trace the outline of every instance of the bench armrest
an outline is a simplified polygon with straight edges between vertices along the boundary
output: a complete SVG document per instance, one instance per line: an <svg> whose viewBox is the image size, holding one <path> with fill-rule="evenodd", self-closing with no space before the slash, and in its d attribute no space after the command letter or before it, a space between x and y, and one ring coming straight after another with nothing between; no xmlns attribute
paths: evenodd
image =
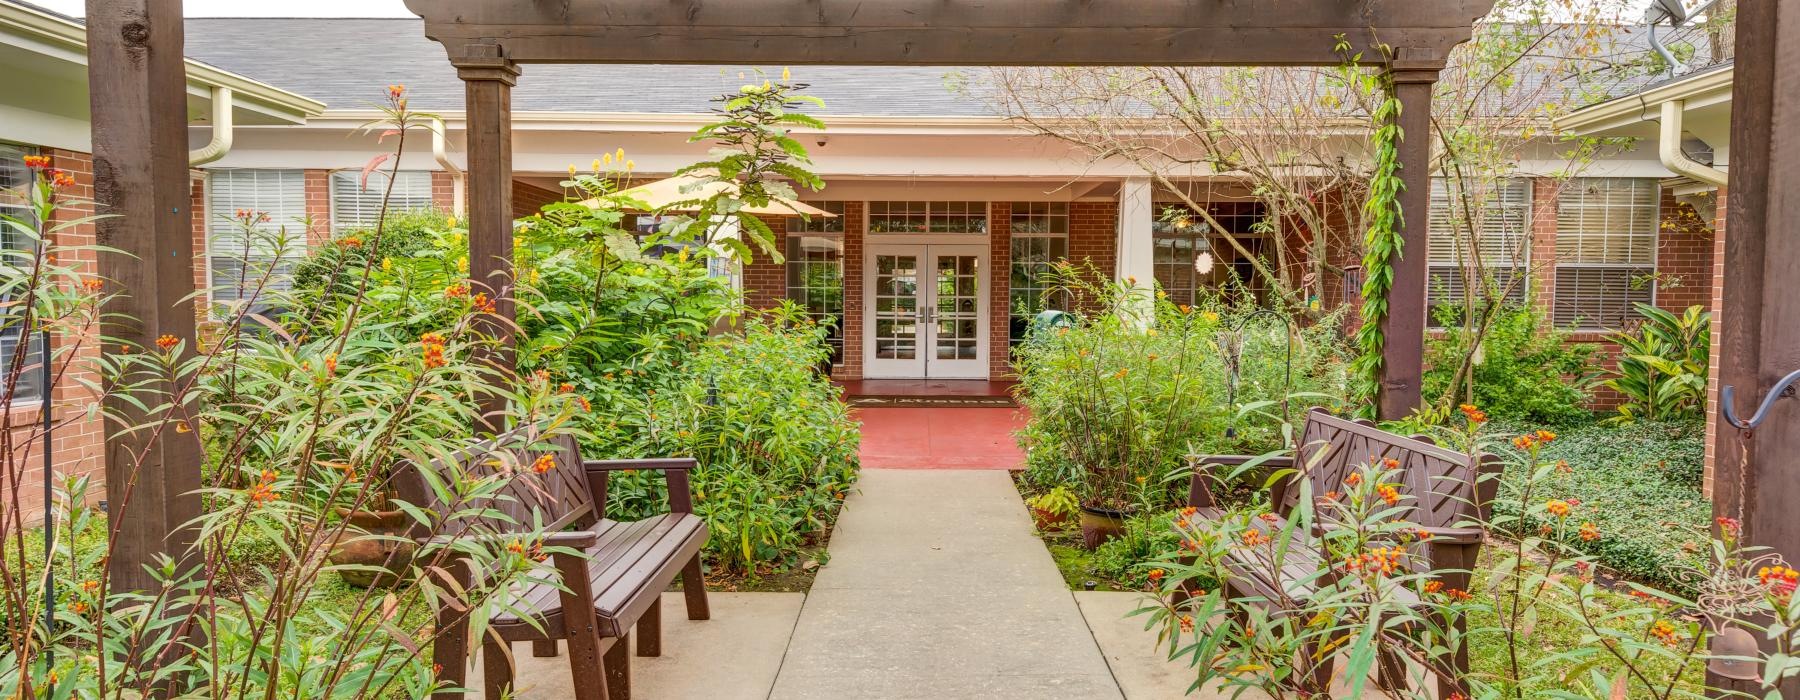
<svg viewBox="0 0 1800 700"><path fill-rule="evenodd" d="M1428 542L1432 544L1481 544L1484 540L1486 531L1479 527L1422 527L1417 529L1430 536Z"/></svg>
<svg viewBox="0 0 1800 700"><path fill-rule="evenodd" d="M583 464L592 494L595 517L604 518L607 499L607 483L610 473L617 471L648 470L663 472L668 488L668 504L672 513L693 513L693 498L689 474L699 466L694 458L646 458L642 459L586 460Z"/></svg>

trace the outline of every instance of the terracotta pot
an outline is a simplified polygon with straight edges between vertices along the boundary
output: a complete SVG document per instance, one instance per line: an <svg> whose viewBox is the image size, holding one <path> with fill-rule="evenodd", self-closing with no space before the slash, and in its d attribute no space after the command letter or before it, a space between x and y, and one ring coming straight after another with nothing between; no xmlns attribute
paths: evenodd
<svg viewBox="0 0 1800 700"><path fill-rule="evenodd" d="M340 508L337 513L351 525L331 548L326 560L335 565L359 565L383 569L386 573L363 570L343 570L338 573L348 583L361 587L392 586L400 582L411 563L417 548L413 542L370 538L362 534L402 537L407 534L411 521L403 511L350 511Z"/></svg>
<svg viewBox="0 0 1800 700"><path fill-rule="evenodd" d="M1032 507L1031 511L1036 527L1040 530L1046 530L1059 529L1068 519L1068 513L1057 513L1044 509Z"/></svg>
<svg viewBox="0 0 1800 700"><path fill-rule="evenodd" d="M1080 522L1084 547L1090 550L1094 550L1103 543L1117 537L1123 533L1126 521L1133 512L1128 510L1117 510L1083 505L1080 509Z"/></svg>

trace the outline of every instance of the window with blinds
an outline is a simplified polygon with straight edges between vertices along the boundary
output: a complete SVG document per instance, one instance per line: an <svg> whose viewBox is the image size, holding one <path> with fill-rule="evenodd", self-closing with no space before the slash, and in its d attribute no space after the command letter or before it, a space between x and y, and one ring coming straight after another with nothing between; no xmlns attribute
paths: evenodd
<svg viewBox="0 0 1800 700"><path fill-rule="evenodd" d="M293 265L305 255L306 224L304 172L299 170L251 169L222 169L208 171L208 252L212 299L219 302L238 301L250 295L259 287L277 291L288 288ZM260 212L267 215L266 220L247 226L236 218L239 212Z"/></svg>
<svg viewBox="0 0 1800 700"><path fill-rule="evenodd" d="M372 229L378 222L382 210L383 198L387 196L389 214L433 209L431 173L427 171L402 171L392 174L393 185L391 195L388 194L389 173L384 171L370 172L365 187L361 171L339 171L332 174L331 181L332 224L334 233L340 235L353 230Z"/></svg>
<svg viewBox="0 0 1800 700"><path fill-rule="evenodd" d="M0 259L0 263L13 270L28 270L31 255L36 248L33 236L37 230L37 222L29 202L29 188L33 183L33 175L24 162L24 156L35 154L31 149L0 142L0 217ZM0 290L0 379L10 376L20 342L24 340L27 348L22 365L23 370L10 402L15 405L42 400L44 391L40 370L43 354L40 337L23 328L21 320L9 312L12 300L7 292Z"/></svg>
<svg viewBox="0 0 1800 700"><path fill-rule="evenodd" d="M1661 187L1655 179L1629 178L1579 178L1571 181L1559 195L1556 276L1553 315L1556 324L1584 329L1617 329L1636 317L1634 303L1653 303L1654 287L1648 280L1654 273Z"/></svg>
<svg viewBox="0 0 1800 700"><path fill-rule="evenodd" d="M1429 259L1428 302L1435 311L1440 305L1463 305L1471 276L1482 283L1482 287L1504 292L1505 302L1523 304L1528 297L1528 272L1532 189L1529 178L1505 178L1464 191L1446 178L1432 178L1429 217ZM1432 323L1439 320L1434 313Z"/></svg>

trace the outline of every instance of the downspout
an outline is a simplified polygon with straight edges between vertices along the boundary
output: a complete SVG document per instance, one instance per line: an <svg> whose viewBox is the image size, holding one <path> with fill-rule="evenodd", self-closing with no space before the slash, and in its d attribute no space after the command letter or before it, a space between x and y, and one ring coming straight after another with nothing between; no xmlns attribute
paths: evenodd
<svg viewBox="0 0 1800 700"><path fill-rule="evenodd" d="M466 178L463 172L449 157L447 151L447 126L441 118L433 118L432 123L432 149L435 160L443 169L451 175L453 186L452 216L462 216L464 211Z"/></svg>
<svg viewBox="0 0 1800 700"><path fill-rule="evenodd" d="M1681 149L1685 100L1673 99L1661 103L1659 146L1659 159L1663 165L1678 174L1717 187L1727 186L1728 176L1725 172L1689 158Z"/></svg>
<svg viewBox="0 0 1800 700"><path fill-rule="evenodd" d="M234 127L233 114L234 94L231 88L214 85L211 89L212 113L212 130L210 142L200 149L189 152L190 167L196 167L216 161L225 156L233 147Z"/></svg>

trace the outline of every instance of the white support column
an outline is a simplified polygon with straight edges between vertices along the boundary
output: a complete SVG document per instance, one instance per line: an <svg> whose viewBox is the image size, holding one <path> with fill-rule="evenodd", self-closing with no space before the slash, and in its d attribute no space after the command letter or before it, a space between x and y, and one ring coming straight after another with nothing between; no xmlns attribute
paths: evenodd
<svg viewBox="0 0 1800 700"><path fill-rule="evenodd" d="M1154 266L1153 224L1155 217L1151 179L1145 177L1126 178L1121 186L1116 253L1116 279L1130 283L1149 301L1155 287ZM1145 323L1150 321L1146 313Z"/></svg>

